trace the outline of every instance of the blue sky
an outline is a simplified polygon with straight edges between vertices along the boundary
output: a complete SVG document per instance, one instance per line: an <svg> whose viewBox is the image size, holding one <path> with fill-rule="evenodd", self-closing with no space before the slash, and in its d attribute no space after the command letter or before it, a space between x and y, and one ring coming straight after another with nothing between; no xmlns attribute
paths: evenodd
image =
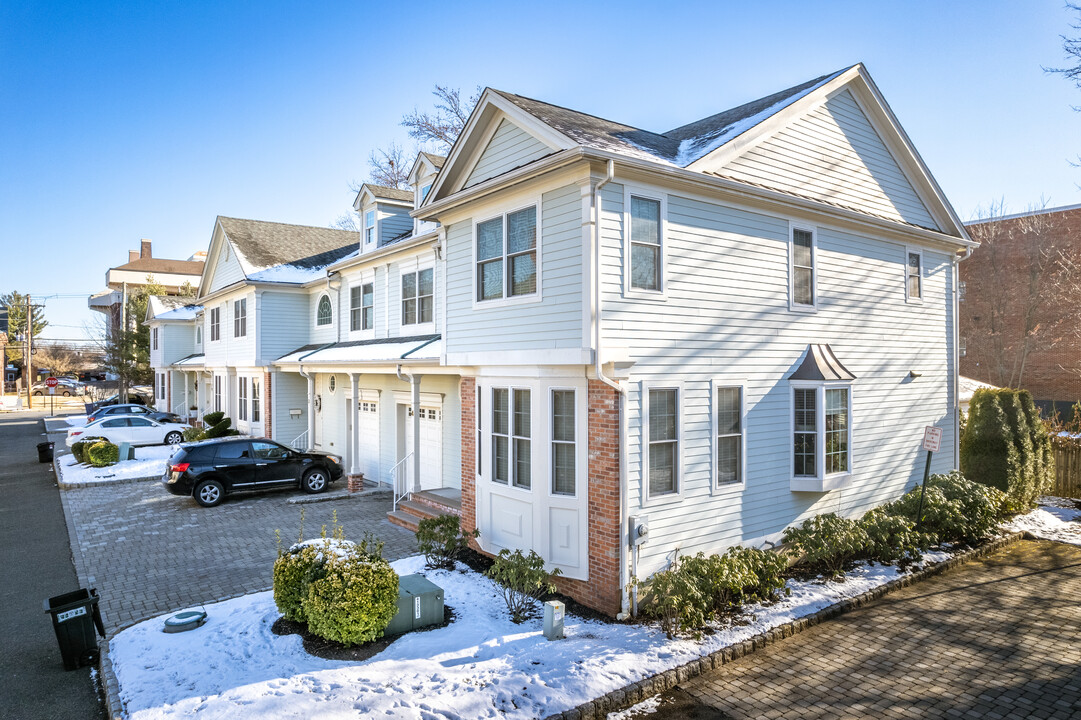
<svg viewBox="0 0 1081 720"><path fill-rule="evenodd" d="M79 338L96 315L86 309L85 296L104 288L104 273L144 238L153 239L155 256L185 258L208 245L216 214L324 226L350 208L350 182L366 179L369 150L392 141L411 143L399 123L404 111L430 107L433 85L496 87L660 132L862 60L963 220L999 197L1015 212L1046 198L1051 206L1081 203L1081 170L1068 165L1081 151L1081 90L1040 68L1063 63L1060 38L1073 18L1061 0L1006 2L809 3L805 2L602 3L558 2L511 4L312 2L23 2L0 3L0 290L76 296L47 299L48 337Z"/></svg>

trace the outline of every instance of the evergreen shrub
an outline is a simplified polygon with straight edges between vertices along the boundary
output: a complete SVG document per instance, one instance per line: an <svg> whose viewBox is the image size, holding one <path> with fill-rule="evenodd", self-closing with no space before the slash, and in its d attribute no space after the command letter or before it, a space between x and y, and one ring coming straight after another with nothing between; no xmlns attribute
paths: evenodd
<svg viewBox="0 0 1081 720"><path fill-rule="evenodd" d="M103 440L101 440L89 446L86 450L86 456L91 465L95 467L105 467L117 463L119 458L119 446Z"/></svg>
<svg viewBox="0 0 1081 720"><path fill-rule="evenodd" d="M433 518L425 518L419 522L416 536L419 550L425 555L426 565L430 568L453 568L457 559L468 545L469 539L479 537L479 530L475 529L470 533L462 533L460 517L448 514Z"/></svg>
<svg viewBox="0 0 1081 720"><path fill-rule="evenodd" d="M223 412L217 411L208 414L203 417L204 424L204 428L200 439L210 439L222 437L239 435L239 432L231 427L232 420L225 416Z"/></svg>
<svg viewBox="0 0 1081 720"><path fill-rule="evenodd" d="M72 453L78 463L84 463L88 462L86 455L86 450L89 444L93 444L86 441L76 441L71 447Z"/></svg>
<svg viewBox="0 0 1081 720"><path fill-rule="evenodd" d="M856 522L842 517L834 513L827 513L809 518L798 527L794 526L784 529L783 540L795 554L802 556L799 563L824 571L828 575L835 577L842 575L846 565L860 557L868 543L868 537L864 529Z"/></svg>
<svg viewBox="0 0 1081 720"><path fill-rule="evenodd" d="M916 530L914 520L902 515L891 514L883 508L874 508L856 522L866 536L867 542L860 554L860 558L888 564L903 560L915 560L919 558L922 550L929 548L935 541L934 536Z"/></svg>
<svg viewBox="0 0 1081 720"><path fill-rule="evenodd" d="M923 503L923 513L919 531L929 537L918 539L921 546L926 547L932 544L946 542L958 542L973 543L985 538L993 529L1002 515L1007 496L995 488L967 480L959 471L953 471L946 475L936 474L929 477ZM921 487L916 487L897 500L882 507L882 511L889 515L904 518L916 525L919 508Z"/></svg>
<svg viewBox="0 0 1081 720"><path fill-rule="evenodd" d="M350 552L342 555L330 554L323 568L323 575L309 583L303 609L311 634L349 646L372 641L382 636L385 629L398 611L399 577L387 561L357 552Z"/></svg>
<svg viewBox="0 0 1081 720"><path fill-rule="evenodd" d="M325 576L327 563L331 557L352 554L356 545L349 540L321 538L295 544L279 555L273 567L273 594L276 606L286 619L297 622L307 622L304 606L308 593L308 588L313 581Z"/></svg>
<svg viewBox="0 0 1081 720"><path fill-rule="evenodd" d="M550 573L544 569L544 560L532 550L526 556L518 549L512 553L504 548L486 573L502 590L505 601L514 623L520 623L527 619L536 602L544 594L555 592L556 588L550 579L563 573L557 568Z"/></svg>

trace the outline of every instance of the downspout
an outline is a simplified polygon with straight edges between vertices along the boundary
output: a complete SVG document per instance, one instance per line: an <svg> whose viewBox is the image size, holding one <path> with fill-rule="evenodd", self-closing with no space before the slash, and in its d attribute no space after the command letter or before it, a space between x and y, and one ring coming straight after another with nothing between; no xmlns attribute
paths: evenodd
<svg viewBox="0 0 1081 720"><path fill-rule="evenodd" d="M594 288L593 338L595 351L594 368L597 379L615 389L618 396L619 493L620 497L619 548L619 577L621 601L620 619L625 619L630 615L631 605L627 589L630 581L627 571L628 510L626 442L626 394L623 385L607 377L603 371L601 357L601 324L602 290L601 277L602 239L601 232L602 204L601 189L615 178L614 160L608 159L605 177L594 186L592 193L593 218L592 229ZM634 574L638 574L636 560ZM635 598L635 613L637 604L637 596Z"/></svg>
<svg viewBox="0 0 1081 720"><path fill-rule="evenodd" d="M410 382L412 393L411 399L413 410L413 455L414 477L414 492L420 492L421 488L420 483L420 395L419 385L420 377L407 372L403 372L402 365L398 364L396 369L398 380Z"/></svg>
<svg viewBox="0 0 1081 720"><path fill-rule="evenodd" d="M959 357L959 304L960 298L959 275L959 264L970 257L973 251L972 247L966 247L963 255L959 258L955 253L953 259L953 284L954 288L953 297L953 355L954 362L953 385L954 409L953 428L954 432L953 455L953 465L955 469L960 469L959 447L960 439L960 401L959 397L960 387L959 380L960 374Z"/></svg>

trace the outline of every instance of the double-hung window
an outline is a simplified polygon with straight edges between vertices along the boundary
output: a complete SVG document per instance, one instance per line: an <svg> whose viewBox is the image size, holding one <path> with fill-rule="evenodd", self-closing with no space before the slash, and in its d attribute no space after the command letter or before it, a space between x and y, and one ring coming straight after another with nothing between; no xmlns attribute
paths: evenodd
<svg viewBox="0 0 1081 720"><path fill-rule="evenodd" d="M215 307L210 309L210 317L209 321L210 325L210 341L218 341L220 338L220 307Z"/></svg>
<svg viewBox="0 0 1081 720"><path fill-rule="evenodd" d="M531 486L531 398L529 389L501 388L492 388L492 463L493 481L529 490Z"/></svg>
<svg viewBox="0 0 1081 720"><path fill-rule="evenodd" d="M241 376L238 380L238 420L246 421L248 417L248 394L247 390L248 384L248 378Z"/></svg>
<svg viewBox="0 0 1081 720"><path fill-rule="evenodd" d="M663 270L661 203L659 199L642 197L631 194L629 203L630 243L630 286L632 290L645 291L662 291L662 270Z"/></svg>
<svg viewBox="0 0 1081 720"><path fill-rule="evenodd" d="M364 230L365 244L366 246L374 242L375 238L376 222L376 215L375 210L368 210L364 216Z"/></svg>
<svg viewBox="0 0 1081 720"><path fill-rule="evenodd" d="M152 347L153 351L158 349L158 340L159 328L152 328Z"/></svg>
<svg viewBox="0 0 1081 720"><path fill-rule="evenodd" d="M213 397L214 409L215 412L222 412L222 376L215 375L214 378Z"/></svg>
<svg viewBox="0 0 1081 720"><path fill-rule="evenodd" d="M812 229L793 227L791 231L790 266L790 306L794 309L813 309L816 305L816 244L815 233Z"/></svg>
<svg viewBox="0 0 1081 720"><path fill-rule="evenodd" d="M261 418L261 406L260 402L261 388L261 380L254 378L251 381L251 422L260 422Z"/></svg>
<svg viewBox="0 0 1081 720"><path fill-rule="evenodd" d="M744 431L743 408L743 388L739 386L725 386L718 383L714 385L715 455L715 486L720 487L744 483Z"/></svg>
<svg viewBox="0 0 1081 720"><path fill-rule="evenodd" d="M433 322L433 297L434 291L433 270L430 268L409 273L401 275L402 316L401 325L407 325Z"/></svg>
<svg viewBox="0 0 1081 720"><path fill-rule="evenodd" d="M909 302L922 300L922 253L918 250L908 249L906 252L906 298Z"/></svg>
<svg viewBox="0 0 1081 720"><path fill-rule="evenodd" d="M234 337L244 337L246 334L246 298L234 301Z"/></svg>
<svg viewBox="0 0 1081 720"><path fill-rule="evenodd" d="M363 283L362 285L354 286L350 288L350 327L351 331L364 330L370 330L374 328L374 283Z"/></svg>
<svg viewBox="0 0 1081 720"><path fill-rule="evenodd" d="M476 224L476 263L477 301L483 301L537 294L538 289L537 260L537 206L531 206Z"/></svg>
<svg viewBox="0 0 1081 720"><path fill-rule="evenodd" d="M332 308L329 296L324 294L320 298L317 307L317 315L316 322L317 326L325 326L331 324L333 316Z"/></svg>
<svg viewBox="0 0 1081 720"><path fill-rule="evenodd" d="M649 388L647 392L648 416L646 425L647 433L647 491L649 497L679 494L679 390L675 388Z"/></svg>
<svg viewBox="0 0 1081 720"><path fill-rule="evenodd" d="M792 490L825 491L843 486L851 474L851 387L847 385L801 383L792 387L793 477Z"/></svg>
<svg viewBox="0 0 1081 720"><path fill-rule="evenodd" d="M574 496L576 492L576 439L575 390L552 389L551 395L552 430L551 439L552 447L551 470L551 494L556 495Z"/></svg>

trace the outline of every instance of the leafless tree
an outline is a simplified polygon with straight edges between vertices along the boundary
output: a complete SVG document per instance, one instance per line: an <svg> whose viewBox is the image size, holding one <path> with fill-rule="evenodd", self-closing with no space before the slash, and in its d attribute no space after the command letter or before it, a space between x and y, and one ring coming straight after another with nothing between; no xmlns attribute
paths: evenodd
<svg viewBox="0 0 1081 720"><path fill-rule="evenodd" d="M978 213L977 223L969 226L970 235L982 245L975 251L983 256L982 270L975 279L978 303L967 308L965 312L986 314L986 323L970 323L975 341L990 351L989 381L1002 387L1021 387L1028 361L1033 354L1051 350L1063 342L1081 337L1081 305L1076 299L1081 296L1081 254L1064 229L1057 226L1057 216L1043 211L1047 201L1015 218L1004 219L1004 202L998 201L991 204L988 211Z"/></svg>
<svg viewBox="0 0 1081 720"><path fill-rule="evenodd" d="M407 186L407 181L410 170L415 159L415 153L407 155L401 146L392 142L388 147L374 150L369 154L370 181L378 185L394 188L403 189Z"/></svg>
<svg viewBox="0 0 1081 720"><path fill-rule="evenodd" d="M34 362L37 366L49 369L52 374L57 376L66 375L82 369L83 361L76 351L64 345L43 345L36 350L34 356Z"/></svg>
<svg viewBox="0 0 1081 720"><path fill-rule="evenodd" d="M1062 75L1081 89L1081 35L1074 37L1062 34L1063 49L1068 65L1060 68L1052 68L1044 67L1045 71ZM1065 8L1078 14L1078 18L1070 26L1073 30L1081 31L1081 4L1068 2ZM1081 106L1075 106L1074 109L1081 111Z"/></svg>
<svg viewBox="0 0 1081 720"><path fill-rule="evenodd" d="M361 228L360 221L356 212L352 210L339 216L331 223L331 227L343 230L359 233Z"/></svg>

